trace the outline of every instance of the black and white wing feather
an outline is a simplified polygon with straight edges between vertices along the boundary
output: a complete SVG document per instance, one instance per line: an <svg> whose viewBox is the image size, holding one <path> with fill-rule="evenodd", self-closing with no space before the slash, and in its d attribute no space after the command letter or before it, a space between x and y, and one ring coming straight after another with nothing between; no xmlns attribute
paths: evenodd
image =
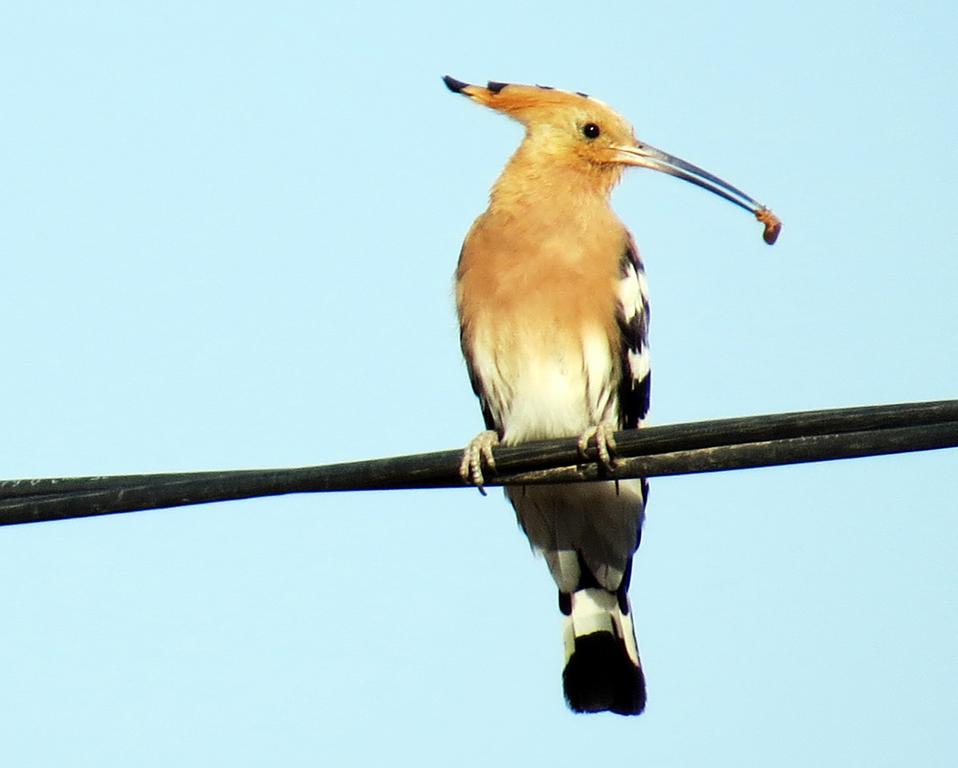
<svg viewBox="0 0 958 768"><path fill-rule="evenodd" d="M649 310L648 294L644 268L631 235L621 261L617 315L621 338L620 351L621 378L619 384L619 404L622 428L627 429L637 428L648 413L650 395L651 375L648 340Z"/></svg>

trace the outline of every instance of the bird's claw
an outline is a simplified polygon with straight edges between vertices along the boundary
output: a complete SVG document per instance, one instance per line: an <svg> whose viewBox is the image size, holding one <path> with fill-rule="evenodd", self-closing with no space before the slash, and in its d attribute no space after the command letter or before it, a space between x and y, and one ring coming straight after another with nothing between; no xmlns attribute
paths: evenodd
<svg viewBox="0 0 958 768"><path fill-rule="evenodd" d="M487 495L484 489L483 460L488 469L495 471L496 467L492 449L499 445L499 436L495 431L487 430L480 433L470 441L464 451L460 466L460 475L465 483L476 486L482 495Z"/></svg>
<svg viewBox="0 0 958 768"><path fill-rule="evenodd" d="M589 427L578 439L578 450L583 459L588 459L588 453L589 443L594 440L599 464L605 471L612 471L615 466L614 454L616 447L614 437L615 427L607 423L601 423Z"/></svg>

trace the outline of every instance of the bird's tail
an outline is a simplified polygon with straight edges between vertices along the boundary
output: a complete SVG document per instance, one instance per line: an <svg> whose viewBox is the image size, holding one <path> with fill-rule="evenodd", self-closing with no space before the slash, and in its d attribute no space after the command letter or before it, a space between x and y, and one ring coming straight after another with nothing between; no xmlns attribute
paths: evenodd
<svg viewBox="0 0 958 768"><path fill-rule="evenodd" d="M571 595L562 595L569 610L565 618L564 635L566 661L563 676L564 694L570 708L577 712L611 711L622 715L638 715L643 711L646 701L645 683L634 632L630 606L627 597L599 587L591 587L578 590Z"/></svg>

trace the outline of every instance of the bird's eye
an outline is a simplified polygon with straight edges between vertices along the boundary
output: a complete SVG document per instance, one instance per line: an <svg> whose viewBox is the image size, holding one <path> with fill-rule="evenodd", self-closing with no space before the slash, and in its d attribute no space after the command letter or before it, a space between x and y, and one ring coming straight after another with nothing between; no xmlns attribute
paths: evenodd
<svg viewBox="0 0 958 768"><path fill-rule="evenodd" d="M591 122L585 124L582 128L582 132L585 137L589 139L596 139L601 133L600 127L596 124Z"/></svg>

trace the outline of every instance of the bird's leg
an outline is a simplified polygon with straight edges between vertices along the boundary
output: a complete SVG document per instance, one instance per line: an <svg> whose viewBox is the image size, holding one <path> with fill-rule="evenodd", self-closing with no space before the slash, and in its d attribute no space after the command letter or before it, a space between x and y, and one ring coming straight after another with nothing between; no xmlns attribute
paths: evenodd
<svg viewBox="0 0 958 768"><path fill-rule="evenodd" d="M589 459L587 454L590 442L594 439L599 464L607 471L613 471L615 463L613 454L616 448L614 437L616 425L609 422L601 422L586 429L578 439L578 450L583 459Z"/></svg>
<svg viewBox="0 0 958 768"><path fill-rule="evenodd" d="M472 439L465 449L460 466L460 475L465 483L476 486L483 495L485 495L482 463L484 459L487 468L495 471L495 462L492 451L492 447L497 447L500 442L497 432L490 430L485 430Z"/></svg>

